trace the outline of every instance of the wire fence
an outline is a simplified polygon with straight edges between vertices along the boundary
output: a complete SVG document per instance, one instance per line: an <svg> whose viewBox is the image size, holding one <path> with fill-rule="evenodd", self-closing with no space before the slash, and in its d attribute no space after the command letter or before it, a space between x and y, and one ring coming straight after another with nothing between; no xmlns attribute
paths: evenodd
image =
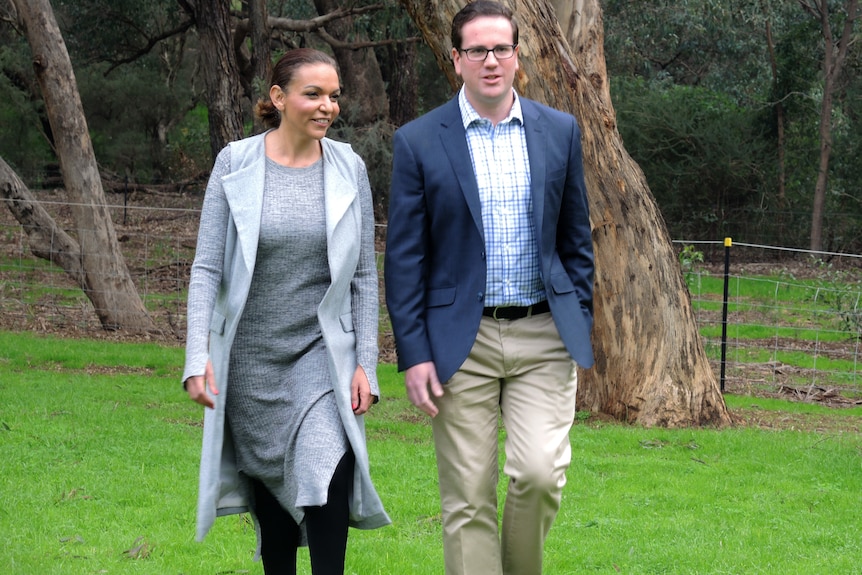
<svg viewBox="0 0 862 575"><path fill-rule="evenodd" d="M728 238L722 241L702 242L674 241L680 247L680 260L691 295L694 312L706 349L723 389L751 392L767 389L801 399L848 405L862 404L862 259L861 255L794 249L737 242Z"/></svg>
<svg viewBox="0 0 862 575"><path fill-rule="evenodd" d="M735 242L726 248L723 241L680 241L676 243L700 332L715 372L729 391L751 392L758 388L834 403L862 403L862 255L832 253ZM185 311L189 274L194 255L202 194L164 194L138 193L109 195L109 207L125 260L142 300L157 326L157 330L138 337L181 346L185 338ZM63 269L31 254L26 231L3 204L0 217L0 329L38 331L66 336L125 339L129 336L104 330L88 298ZM73 208L62 190L38 191L38 199L66 233L76 237ZM384 327L381 337L381 354L389 362L395 357L391 337ZM385 236L385 226L380 226L379 238Z"/></svg>

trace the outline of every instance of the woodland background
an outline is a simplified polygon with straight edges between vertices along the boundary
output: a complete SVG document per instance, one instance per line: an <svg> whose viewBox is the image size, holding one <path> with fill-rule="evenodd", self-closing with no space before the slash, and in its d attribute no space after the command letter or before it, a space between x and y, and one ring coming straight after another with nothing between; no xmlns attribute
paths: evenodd
<svg viewBox="0 0 862 575"><path fill-rule="evenodd" d="M840 36L849 2L813 2L782 0L645 0L638 2L602 0L609 86L625 148L642 168L673 239L714 240L730 235L760 244L862 253L862 47L855 27L841 75L830 79L828 55ZM201 46L190 3L183 0L54 0L52 4L71 57L105 189L159 194L202 193L214 150L208 128ZM390 138L396 127L450 98L452 90L406 12L393 0L374 2L343 0L271 0L265 3L272 25L268 39L274 57L293 47L311 45L335 52L341 64L345 86L341 117L329 135L351 142L368 163L380 221L385 221L390 163ZM33 190L63 187L28 42L10 17L0 20L0 154ZM246 60L240 60L242 95L239 101L246 134L257 131L251 115L252 103L265 89ZM238 54L248 53L249 2L233 0L230 17ZM812 217L822 209L822 241L812 246ZM826 185L821 209L815 203L818 174L825 174ZM811 4L823 4L828 10L828 25L812 15ZM340 10L350 15L325 21L326 15ZM824 134L824 112L829 120L829 134ZM0 15L5 15L6 1L0 0Z"/></svg>
<svg viewBox="0 0 862 575"><path fill-rule="evenodd" d="M807 244L815 255L860 250L858 136L853 126L858 114L858 0L619 2L592 0L507 0L521 23L521 68L515 85L521 94L575 114L580 124L596 266L592 342L597 364L581 373L578 403L588 410L647 425L727 425L731 419L710 364L671 237L705 244L724 236L791 249ZM162 334L146 294L155 270L173 270L179 298L185 288L188 258L171 258L171 264L155 264L151 229L125 230L127 202L163 209L176 198L199 202L213 156L229 141L258 131L249 111L266 89L272 58L300 45L330 49L340 64L345 94L342 119L330 134L351 142L369 166L381 232L385 232L391 135L400 125L450 97L459 84L450 60L449 27L464 0L345 1L192 0L124 1L0 0L4 102L4 156L0 156L0 192L22 228L31 253L62 269L93 305L80 305L82 312L94 311L106 333ZM27 302L43 303L32 282L0 282L4 301L23 303L27 319L44 320ZM192 220L176 236L178 252L194 249ZM130 268L129 244L143 239L145 266ZM13 230L6 241L23 263L25 240ZM171 330L182 336L183 312L168 313ZM71 201L47 202L63 186Z"/></svg>

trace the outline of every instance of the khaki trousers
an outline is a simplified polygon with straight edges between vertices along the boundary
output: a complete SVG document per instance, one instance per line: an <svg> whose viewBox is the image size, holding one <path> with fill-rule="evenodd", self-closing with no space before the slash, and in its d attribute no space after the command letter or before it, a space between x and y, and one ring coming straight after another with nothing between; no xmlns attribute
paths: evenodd
<svg viewBox="0 0 862 575"><path fill-rule="evenodd" d="M544 542L560 506L561 493L566 481L565 472L571 460L571 449L568 435L574 419L577 384L577 366L563 345L550 313L509 321L483 317L476 341L469 356L460 369L444 387L444 395L435 400L440 412L432 421L437 460L442 512L445 567L446 575L541 575ZM502 530L498 529L497 485L498 481L498 423L500 416L505 430L505 475L509 478L502 521Z"/></svg>

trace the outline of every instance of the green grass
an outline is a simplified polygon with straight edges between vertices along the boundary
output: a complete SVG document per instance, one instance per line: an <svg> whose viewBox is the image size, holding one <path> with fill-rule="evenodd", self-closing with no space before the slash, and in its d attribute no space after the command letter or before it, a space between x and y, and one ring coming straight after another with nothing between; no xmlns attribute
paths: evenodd
<svg viewBox="0 0 862 575"><path fill-rule="evenodd" d="M823 385L845 385L843 392L852 396L862 393L862 375L860 371L859 342L862 337L862 310L858 309L862 297L860 280L849 273L832 273L816 279L791 279L781 276L729 277L727 330L728 360L741 368L776 362L804 370L816 370L818 381ZM708 356L713 360L720 359L721 319L723 292L723 277L690 273L687 282L692 295L692 307L698 317L700 334L704 337ZM810 373L791 377L795 385L811 381Z"/></svg>
<svg viewBox="0 0 862 575"><path fill-rule="evenodd" d="M85 294L70 279L61 269L50 262L36 258L28 259L26 267L22 268L20 261L7 258L0 258L0 273L42 274L42 279L21 281L0 280L0 292L7 292L14 295L14 302L7 302L7 306L12 303L17 307L23 304L32 307L48 304L57 310L79 310L92 308L92 304ZM187 298L187 284L177 277L178 290L164 293L147 290L147 277L140 277L135 280L140 284L139 292L146 308L152 313L163 309L176 307L179 302L184 302ZM178 261L177 256L170 259L166 256L161 256L161 260L146 262L150 269L158 268L162 261ZM0 310L4 307L0 300ZM52 278L46 281L45 277Z"/></svg>
<svg viewBox="0 0 862 575"><path fill-rule="evenodd" d="M848 338L847 333L842 331L810 328L803 328L775 325L770 326L766 325L734 324L729 323L727 327L727 338L732 339L763 339L780 338L804 340L813 342L818 341L845 342ZM711 325L700 328L701 336L712 338L720 338L722 330L721 325Z"/></svg>
<svg viewBox="0 0 862 575"><path fill-rule="evenodd" d="M0 572L16 575L140 574L169 575L263 574L260 563L253 562L254 536L246 517L220 518L203 544L193 540L201 409L186 398L179 385L183 350L156 345L58 339L0 332L0 531L5 537L0 553ZM862 408L836 411L822 406L730 395L726 402L734 413L797 422L783 431L744 426L727 429L653 429L606 423L582 412L571 433L573 457L561 511L546 546L546 574L859 574L862 563L862 440L858 432ZM405 398L401 380L392 365L380 366L383 399L366 419L373 476L394 524L378 531L351 531L348 574L438 575L443 572L436 474L430 427ZM300 557L300 573L309 574L306 552Z"/></svg>

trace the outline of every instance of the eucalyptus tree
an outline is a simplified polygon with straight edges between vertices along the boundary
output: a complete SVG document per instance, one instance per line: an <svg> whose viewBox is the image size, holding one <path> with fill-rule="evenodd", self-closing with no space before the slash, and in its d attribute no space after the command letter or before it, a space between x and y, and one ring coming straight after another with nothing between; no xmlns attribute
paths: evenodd
<svg viewBox="0 0 862 575"><path fill-rule="evenodd" d="M609 0L605 4L608 62L621 131L630 152L643 168L660 207L675 236L687 239L716 239L750 233L757 219L769 221L766 210L773 205L773 163L767 143L772 130L765 122L770 106L768 99L771 82L766 35L769 14L762 0L681 0L647 0L637 3Z"/></svg>
<svg viewBox="0 0 862 575"><path fill-rule="evenodd" d="M412 40L399 38L368 38L367 16L388 8L386 1L294 0L268 4L262 0L156 0L143 6L136 0L59 0L58 10L67 20L72 44L88 64L99 62L107 74L117 74L118 69L142 63L142 67L162 67L162 74L173 79L180 65L194 64L194 74L184 67L182 79L193 92L186 95L187 109L199 102L205 104L208 117L210 156L214 156L228 141L242 137L253 118L253 103L268 94L269 69L273 55L300 46L311 45L334 52L343 70L346 92L354 96L355 120L360 125L387 116L386 86L375 58L374 48Z"/></svg>
<svg viewBox="0 0 862 575"><path fill-rule="evenodd" d="M230 21L230 0L177 0L193 19L200 39L200 54L205 82L206 98L208 114L210 144L213 157L229 142L241 138L244 133L241 107L237 105L241 97L239 67L234 52L232 29Z"/></svg>
<svg viewBox="0 0 862 575"><path fill-rule="evenodd" d="M62 266L89 298L103 327L136 331L155 330L155 324L143 305L122 255L107 205L70 59L49 0L12 0L16 18L22 27L32 51L32 62L45 104L66 189L77 199L72 206L75 219L77 238L62 234L45 233L54 228L53 223L39 207L17 177L4 162L0 163L0 191L9 203L9 207L28 232L34 253L41 254Z"/></svg>
<svg viewBox="0 0 862 575"><path fill-rule="evenodd" d="M817 179L815 187L811 219L810 250L821 250L823 246L823 222L833 142L833 102L843 74L850 44L859 40L854 33L858 18L858 0L847 0L841 4L827 0L798 0L801 7L819 23L823 41L822 74L822 94L819 129L820 140Z"/></svg>
<svg viewBox="0 0 862 575"><path fill-rule="evenodd" d="M74 203L77 238L62 231L40 205L8 163L0 161L0 187L10 209L28 233L32 253L58 263L76 281L93 303L96 312L105 328L141 331L153 328L127 270L106 205L101 178L72 63L49 0L0 0L0 18L8 24L1 33L17 38L9 29L18 26L27 34L37 82L21 81L15 89L44 104L45 139L57 153L66 189L80 200ZM73 2L57 1L58 13L68 29L82 67L120 76L116 69L134 63L149 64L162 61L167 72L162 78L169 84L179 80L180 64L186 60L186 50L198 53L205 80L204 98L208 102L211 150L216 151L229 141L243 136L241 95L240 66L246 56L245 38L268 28L280 34L312 34L338 19L379 9L381 5L334 7L332 12L305 20L267 16L264 28L246 13L229 11L242 5L226 0L158 0L141 6L133 0L84 0ZM126 94L125 108L114 111L116 123L121 126L129 111L137 112L155 99L135 92L141 85L123 82L113 88ZM268 60L271 44L261 49ZM15 69L1 61L4 72ZM352 44L338 40L340 47L349 48ZM136 21L137 7L145 20ZM6 60L5 44L1 56Z"/></svg>

